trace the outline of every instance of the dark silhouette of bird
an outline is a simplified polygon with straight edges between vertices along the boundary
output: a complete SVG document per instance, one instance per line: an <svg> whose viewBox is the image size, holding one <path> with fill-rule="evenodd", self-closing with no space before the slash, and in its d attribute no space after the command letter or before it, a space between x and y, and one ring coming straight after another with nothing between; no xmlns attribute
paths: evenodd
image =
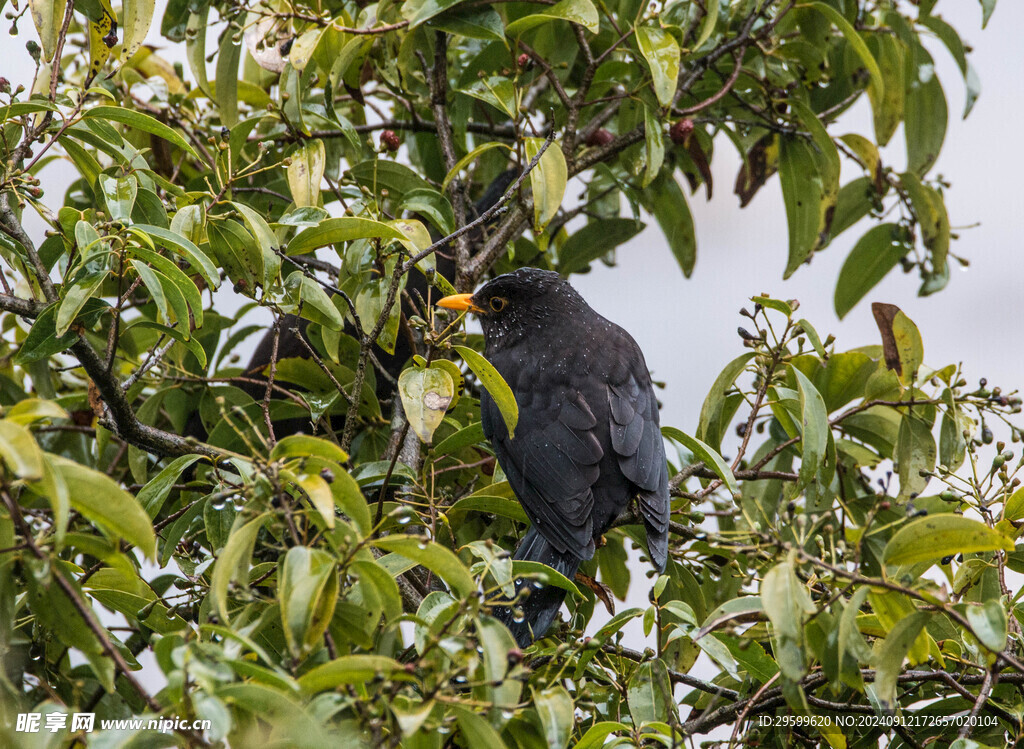
<svg viewBox="0 0 1024 749"><path fill-rule="evenodd" d="M530 267L493 278L474 294L461 294L440 299L439 306L476 313L481 318L486 356L512 389L520 414L511 436L494 400L485 390L481 394L481 424L499 463L532 524L513 557L544 563L572 580L581 562L593 557L597 542L635 497L646 529L649 557L659 573L666 568L669 512L668 474L656 399L643 355L633 338L622 328L600 316L559 274ZM523 648L546 632L561 606L566 591L551 585L532 588L519 613L505 606L495 610Z"/></svg>
<svg viewBox="0 0 1024 749"><path fill-rule="evenodd" d="M408 277L405 297L402 301L402 322L393 354L378 347L374 349L375 357L388 376L378 376L376 380L376 393L379 400L389 400L394 394L395 382L410 357L415 351L412 331L406 322L416 311L408 300L427 299L429 282L419 271L412 271ZM264 398L266 373L273 355L275 333L269 329L260 340L242 373L246 378L237 386L256 401ZM295 315L282 315L277 344L277 359L310 358L309 350L312 345L307 337L308 321ZM498 175L487 187L481 197L470 209L468 219L473 220L494 206L519 174L516 170L506 170ZM274 420L275 436L279 439L292 434L312 431L313 425L308 417L295 417ZM449 279L455 278L455 262L449 248L443 247L436 252L436 272ZM208 433L197 408L189 417L183 433L203 441L207 439ZM480 246L494 220L468 234L471 246ZM343 429L344 417L339 415L331 419L332 428L339 432ZM345 333L359 337L352 324L346 323ZM290 263L284 269L284 276L296 268ZM435 241L441 237L432 229L431 237Z"/></svg>

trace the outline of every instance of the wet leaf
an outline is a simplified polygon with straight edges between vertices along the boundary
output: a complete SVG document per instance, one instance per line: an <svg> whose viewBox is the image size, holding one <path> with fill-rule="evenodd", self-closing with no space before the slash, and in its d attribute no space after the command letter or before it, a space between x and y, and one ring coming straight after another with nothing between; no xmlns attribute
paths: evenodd
<svg viewBox="0 0 1024 749"><path fill-rule="evenodd" d="M680 49L675 37L666 30L651 26L638 26L635 31L638 46L652 73L654 91L660 105L665 108L671 103L675 93L680 65Z"/></svg>
<svg viewBox="0 0 1024 749"><path fill-rule="evenodd" d="M943 513L915 519L900 528L886 545L882 560L888 565L904 565L937 561L946 556L996 550L1013 551L1012 540L981 522L955 514Z"/></svg>
<svg viewBox="0 0 1024 749"><path fill-rule="evenodd" d="M530 173L531 186L533 191L534 211L534 228L537 233L541 232L554 217L560 207L566 189L568 173L564 156L557 143L552 143L544 152L536 166ZM533 160L544 144L544 140L539 138L526 138L525 143L527 159Z"/></svg>
<svg viewBox="0 0 1024 749"><path fill-rule="evenodd" d="M450 375L441 369L432 367L428 368L410 367L402 371L398 383L399 391L405 413L411 427L423 443L430 444L434 432L441 423L455 393L455 386Z"/></svg>

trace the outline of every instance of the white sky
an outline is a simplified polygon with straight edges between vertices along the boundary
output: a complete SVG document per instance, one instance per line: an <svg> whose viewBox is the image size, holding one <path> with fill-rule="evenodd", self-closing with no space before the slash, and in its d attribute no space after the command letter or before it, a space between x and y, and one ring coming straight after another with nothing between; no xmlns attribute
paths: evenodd
<svg viewBox="0 0 1024 749"><path fill-rule="evenodd" d="M685 280L652 220L647 231L619 249L620 268L609 270L598 263L589 275L574 277L574 283L595 309L629 330L639 342L656 379L664 381L662 423L694 433L705 394L724 365L744 350L735 328L746 321L736 313L756 293L801 300L801 315L813 323L823 339L834 333L839 351L880 342L870 310L870 301L895 302L916 322L923 336L927 365L938 367L963 360L969 382L983 376L1008 392L1024 383L1024 350L1020 327L1024 314L1024 288L1020 220L1024 210L1020 184L1024 169L1020 135L1024 109L1024 54L1019 39L1024 23L1024 2L1000 1L987 29L982 31L980 3L947 0L938 4L942 14L976 50L969 56L982 81L982 93L968 121L959 120L964 98L962 78L946 49L937 41L929 46L946 93L951 117L942 154L934 170L952 184L945 197L953 227L981 224L961 232L951 251L970 260L971 268L964 273L954 268L948 288L928 298L917 298L918 276L897 271L885 279L840 324L832 308L832 296L840 267L853 244L870 225L866 221L848 231L785 283L781 280L787 254L786 220L777 178L771 180L745 210L730 191L741 161L727 139L719 138L714 160L715 198L705 203L702 190L690 199L698 238L698 259L692 279ZM3 36L4 74L14 84L31 84L32 66L23 43L36 35L29 17L23 18L18 39ZM871 135L869 108L863 102L842 121L847 130ZM901 129L883 154L884 162L901 170L905 162ZM45 185L66 185L67 177L52 166L43 175ZM628 605L647 605L647 587L635 584ZM628 640L633 647L645 647L639 626L630 628ZM861 174L844 160L843 183ZM154 28L148 41L164 47ZM179 60L183 53L166 50L165 56ZM61 192L48 190L52 206ZM635 569L634 579L640 583L644 570ZM158 1L156 28L164 4ZM29 225L41 239L41 225Z"/></svg>

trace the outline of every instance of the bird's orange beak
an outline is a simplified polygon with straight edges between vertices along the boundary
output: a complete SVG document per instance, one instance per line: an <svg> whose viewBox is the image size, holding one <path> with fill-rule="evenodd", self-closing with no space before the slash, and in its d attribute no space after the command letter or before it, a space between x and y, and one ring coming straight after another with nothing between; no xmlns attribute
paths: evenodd
<svg viewBox="0 0 1024 749"><path fill-rule="evenodd" d="M472 300L473 294L465 294L458 294L445 297L439 300L436 304L441 307L459 311L467 311L477 313L482 313L486 311L474 304Z"/></svg>

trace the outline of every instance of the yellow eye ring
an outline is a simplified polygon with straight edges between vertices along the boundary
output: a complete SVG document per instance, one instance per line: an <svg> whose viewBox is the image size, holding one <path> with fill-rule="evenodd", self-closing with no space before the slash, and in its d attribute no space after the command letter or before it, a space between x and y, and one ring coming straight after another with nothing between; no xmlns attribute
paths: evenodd
<svg viewBox="0 0 1024 749"><path fill-rule="evenodd" d="M507 302L504 298L498 297L493 297L489 302L490 307L493 311L498 312L502 311L506 307Z"/></svg>

